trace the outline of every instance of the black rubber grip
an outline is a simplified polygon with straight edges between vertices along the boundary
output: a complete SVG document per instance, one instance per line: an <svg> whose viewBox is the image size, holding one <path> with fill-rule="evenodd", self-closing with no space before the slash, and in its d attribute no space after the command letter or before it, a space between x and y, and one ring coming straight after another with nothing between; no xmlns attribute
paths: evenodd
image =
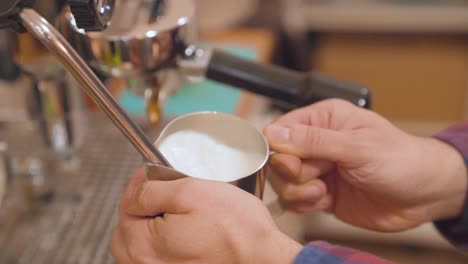
<svg viewBox="0 0 468 264"><path fill-rule="evenodd" d="M114 0L101 0L104 2L96 2L96 0L68 0L69 5L72 13L75 19L77 27L86 31L102 31L106 28L109 23L111 19L114 6ZM103 4L101 3L105 3L105 7L101 7L97 4Z"/></svg>
<svg viewBox="0 0 468 264"><path fill-rule="evenodd" d="M306 73L301 73L289 70L276 66L259 64L219 51L214 51L206 74L206 78L243 89L258 94L268 97L294 107L302 107L325 99L338 98L349 101L361 107L367 108L371 108L371 94L368 89L357 85L335 79L316 72Z"/></svg>

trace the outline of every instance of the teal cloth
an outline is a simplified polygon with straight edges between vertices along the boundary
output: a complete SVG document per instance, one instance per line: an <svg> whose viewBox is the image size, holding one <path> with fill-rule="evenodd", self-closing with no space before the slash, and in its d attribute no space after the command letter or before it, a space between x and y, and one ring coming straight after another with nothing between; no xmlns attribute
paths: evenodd
<svg viewBox="0 0 468 264"><path fill-rule="evenodd" d="M232 114L235 113L241 96L241 91L232 87L208 80L197 83L185 83L177 93L169 98L164 108L164 114L167 116L177 116L193 112L206 111L214 111L228 113ZM145 115L144 104L144 99L131 93L127 89L119 95L119 101L124 108L130 115L137 116L141 116ZM256 60L256 54L254 50L246 48L228 48L224 47L223 50L237 56L250 60Z"/></svg>

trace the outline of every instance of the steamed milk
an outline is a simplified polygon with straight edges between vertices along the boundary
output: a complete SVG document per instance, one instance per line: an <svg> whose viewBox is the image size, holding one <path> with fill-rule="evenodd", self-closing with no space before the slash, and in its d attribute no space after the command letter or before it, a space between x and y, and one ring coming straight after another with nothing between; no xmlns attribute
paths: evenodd
<svg viewBox="0 0 468 264"><path fill-rule="evenodd" d="M262 163L265 157L262 153L245 151L222 143L206 134L194 131L187 130L177 132L169 136L159 145L159 149L174 168L190 176L203 179L229 182L234 181L254 173Z"/></svg>

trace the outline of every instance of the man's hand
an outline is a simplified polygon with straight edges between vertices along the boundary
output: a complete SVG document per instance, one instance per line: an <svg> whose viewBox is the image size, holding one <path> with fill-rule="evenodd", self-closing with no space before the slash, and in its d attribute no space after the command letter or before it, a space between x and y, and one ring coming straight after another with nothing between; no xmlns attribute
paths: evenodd
<svg viewBox="0 0 468 264"><path fill-rule="evenodd" d="M169 182L145 181L143 173L139 173L129 183L121 202L118 225L114 232L111 249L113 255L121 264L144 263L153 264L164 263L291 263L302 248L300 244L296 243L278 230L263 203L257 198L230 184L189 178Z"/></svg>
<svg viewBox="0 0 468 264"><path fill-rule="evenodd" d="M460 154L453 147L434 139L416 137L405 133L377 114L340 100L327 100L290 113L282 117L266 128L265 132L272 149L278 153L271 158L270 164L274 171L270 175L270 181L289 209L304 213L319 211L328 211L340 219L356 226L386 232L405 230L429 221L453 218L460 214L466 197L467 181L466 168Z"/></svg>

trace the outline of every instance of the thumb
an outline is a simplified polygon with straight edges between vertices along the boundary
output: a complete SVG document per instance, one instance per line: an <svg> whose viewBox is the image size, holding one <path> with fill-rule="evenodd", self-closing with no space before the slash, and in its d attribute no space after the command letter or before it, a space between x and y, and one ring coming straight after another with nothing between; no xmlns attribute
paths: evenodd
<svg viewBox="0 0 468 264"><path fill-rule="evenodd" d="M189 203L190 199L187 199L187 193L191 193L193 188L192 187L196 180L188 178L171 181L146 181L137 186L128 185L125 195L121 198L120 208L121 212L134 217L154 217L164 213L175 214L183 214L189 212L191 208Z"/></svg>
<svg viewBox="0 0 468 264"><path fill-rule="evenodd" d="M282 125L274 124L267 127L264 132L272 150L286 154L294 155L302 159L318 159L336 162L345 161L352 157L352 143L353 141L350 136L342 132L311 126L301 124L287 125Z"/></svg>

